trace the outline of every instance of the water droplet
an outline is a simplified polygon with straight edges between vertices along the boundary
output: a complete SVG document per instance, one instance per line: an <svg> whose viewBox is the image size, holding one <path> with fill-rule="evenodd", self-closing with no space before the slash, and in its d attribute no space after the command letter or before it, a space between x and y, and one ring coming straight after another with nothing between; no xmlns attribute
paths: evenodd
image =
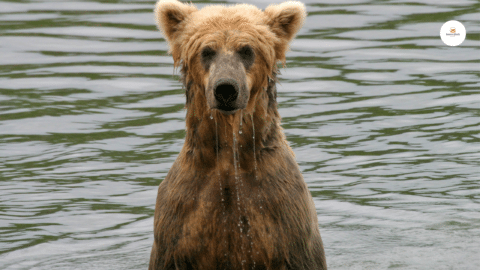
<svg viewBox="0 0 480 270"><path fill-rule="evenodd" d="M242 134L242 130L239 130L239 134Z"/></svg>
<svg viewBox="0 0 480 270"><path fill-rule="evenodd" d="M213 119L213 116L211 114L210 119Z"/></svg>
<svg viewBox="0 0 480 270"><path fill-rule="evenodd" d="M243 119L243 110L242 108L240 115L240 129L242 127Z"/></svg>

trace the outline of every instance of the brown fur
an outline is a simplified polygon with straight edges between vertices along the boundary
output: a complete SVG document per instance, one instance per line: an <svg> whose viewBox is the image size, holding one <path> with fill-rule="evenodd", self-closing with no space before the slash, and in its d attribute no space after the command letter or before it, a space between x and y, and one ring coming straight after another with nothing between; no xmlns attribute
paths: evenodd
<svg viewBox="0 0 480 270"><path fill-rule="evenodd" d="M155 10L157 24L169 43L175 67L181 66L183 83L186 88L187 130L184 146L164 181L159 186L154 219L154 243L152 249L149 269L229 269L327 269L314 203L280 125L276 99L276 61L284 62L289 43L303 24L306 14L303 4L294 1L270 6L263 12L253 6L244 4L231 7L209 6L197 11L196 7L173 0L158 1ZM239 85L238 109L227 115L216 109L212 83L228 67L239 72L230 76L236 76ZM250 67L238 59L236 52L244 45L250 46L256 56ZM202 63L201 52L207 45L218 53L216 60L208 64ZM223 59L227 59L226 67L222 66Z"/></svg>

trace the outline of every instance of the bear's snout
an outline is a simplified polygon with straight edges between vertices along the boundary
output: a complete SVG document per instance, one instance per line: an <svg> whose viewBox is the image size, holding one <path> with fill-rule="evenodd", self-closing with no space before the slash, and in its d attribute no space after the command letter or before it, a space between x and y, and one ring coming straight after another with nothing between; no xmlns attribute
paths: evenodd
<svg viewBox="0 0 480 270"><path fill-rule="evenodd" d="M228 115L234 114L237 110L245 109L249 98L249 91L247 83L247 76L245 68L237 55L225 53L219 53L213 60L209 68L210 72L205 74L209 77L206 89L206 98L210 108L219 110L222 113Z"/></svg>
<svg viewBox="0 0 480 270"><path fill-rule="evenodd" d="M218 109L227 114L233 113L237 109L236 103L238 96L239 89L238 84L234 79L220 79L215 83L214 92L215 99L217 103L217 109Z"/></svg>

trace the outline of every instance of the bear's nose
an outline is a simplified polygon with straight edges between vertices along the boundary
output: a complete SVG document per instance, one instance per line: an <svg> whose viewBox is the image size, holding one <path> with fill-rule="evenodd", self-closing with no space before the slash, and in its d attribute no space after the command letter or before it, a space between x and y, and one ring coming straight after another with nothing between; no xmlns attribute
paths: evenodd
<svg viewBox="0 0 480 270"><path fill-rule="evenodd" d="M238 84L235 80L231 79L220 79L215 85L214 91L214 95L217 102L217 109L228 112L232 111L237 109L236 102L238 95Z"/></svg>

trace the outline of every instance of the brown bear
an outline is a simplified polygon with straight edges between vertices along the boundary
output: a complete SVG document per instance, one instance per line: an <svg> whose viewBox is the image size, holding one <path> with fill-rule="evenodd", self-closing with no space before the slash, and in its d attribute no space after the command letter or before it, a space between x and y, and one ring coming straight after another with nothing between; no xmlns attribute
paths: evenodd
<svg viewBox="0 0 480 270"><path fill-rule="evenodd" d="M155 7L156 22L169 44L175 67L181 67L183 85L186 91L186 136L183 148L158 190L154 219L154 242L151 253L149 269L197 269L201 270L292 269L327 269L324 251L313 200L281 128L276 98L277 62L285 63L285 56L289 43L304 23L306 12L303 3L293 1L269 6L263 11L251 5L241 4L229 7L217 5L204 7L200 11L193 4L184 4L174 0L160 0Z"/></svg>

